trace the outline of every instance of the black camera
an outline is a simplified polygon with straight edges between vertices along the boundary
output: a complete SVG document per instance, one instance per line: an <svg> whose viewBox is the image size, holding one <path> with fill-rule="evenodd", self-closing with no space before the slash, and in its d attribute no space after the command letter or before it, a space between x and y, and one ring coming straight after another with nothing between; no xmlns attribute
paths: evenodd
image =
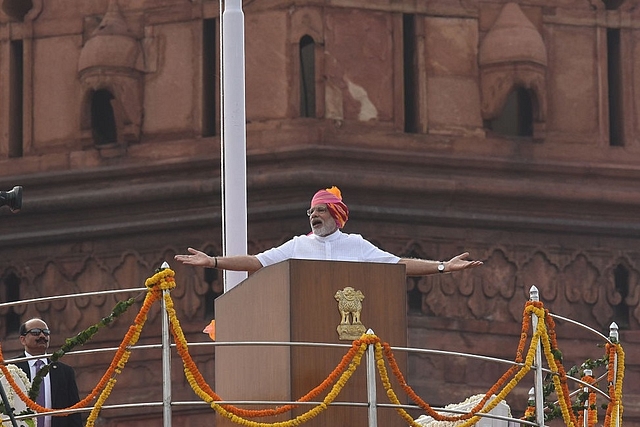
<svg viewBox="0 0 640 427"><path fill-rule="evenodd" d="M8 205L12 212L17 212L21 209L22 205L22 186L15 186L12 190L8 191L0 191L0 207Z"/></svg>

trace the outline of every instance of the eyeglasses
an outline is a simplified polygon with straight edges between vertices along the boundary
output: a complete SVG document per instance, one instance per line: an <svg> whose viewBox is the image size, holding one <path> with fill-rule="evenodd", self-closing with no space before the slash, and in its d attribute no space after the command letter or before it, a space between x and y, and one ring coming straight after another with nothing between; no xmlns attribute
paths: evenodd
<svg viewBox="0 0 640 427"><path fill-rule="evenodd" d="M319 206L308 209L306 212L309 217L315 212L316 212L319 214L323 214L327 212L327 207L323 206Z"/></svg>
<svg viewBox="0 0 640 427"><path fill-rule="evenodd" d="M33 336L39 336L41 333L45 335L45 336L49 336L50 334L50 330L48 329L34 328L25 332L23 335L31 334Z"/></svg>

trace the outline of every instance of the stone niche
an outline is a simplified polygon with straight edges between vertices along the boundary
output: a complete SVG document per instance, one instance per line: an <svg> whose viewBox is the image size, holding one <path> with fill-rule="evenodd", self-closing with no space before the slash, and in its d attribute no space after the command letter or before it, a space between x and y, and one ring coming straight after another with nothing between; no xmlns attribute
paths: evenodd
<svg viewBox="0 0 640 427"><path fill-rule="evenodd" d="M110 0L107 10L100 23L93 31L81 50L78 66L78 77L82 85L83 95L81 109L81 139L86 143L92 143L104 154L120 154L126 151L128 145L139 141L141 132L142 118L143 79L147 63L142 41L129 29L116 0Z"/></svg>
<svg viewBox="0 0 640 427"><path fill-rule="evenodd" d="M480 78L482 102L482 119L493 120L501 114L508 96L517 88L524 88L530 94L533 112L533 139L544 139L547 106L546 87L547 51L541 34L516 3L506 3L489 31L481 41L479 53Z"/></svg>

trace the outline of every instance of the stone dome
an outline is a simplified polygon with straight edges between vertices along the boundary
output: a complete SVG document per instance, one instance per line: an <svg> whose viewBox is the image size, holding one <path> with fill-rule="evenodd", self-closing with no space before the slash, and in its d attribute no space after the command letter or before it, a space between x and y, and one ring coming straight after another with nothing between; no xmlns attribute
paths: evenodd
<svg viewBox="0 0 640 427"><path fill-rule="evenodd" d="M514 3L507 3L502 10L496 21L481 43L479 54L479 66L502 63L525 62L532 62L547 66L547 56L545 44L538 30L524 14L518 5Z"/></svg>
<svg viewBox="0 0 640 427"><path fill-rule="evenodd" d="M142 60L142 50L139 42L129 30L123 17L118 9L116 2L110 1L108 9L100 24L83 47L79 57L78 68L79 72L95 67L141 69L140 64Z"/></svg>

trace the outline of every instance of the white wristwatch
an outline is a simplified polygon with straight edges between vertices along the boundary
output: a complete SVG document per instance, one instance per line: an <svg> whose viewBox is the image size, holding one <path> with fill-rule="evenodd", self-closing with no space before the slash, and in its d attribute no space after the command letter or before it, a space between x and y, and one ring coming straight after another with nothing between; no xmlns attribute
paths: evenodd
<svg viewBox="0 0 640 427"><path fill-rule="evenodd" d="M439 273L444 273L445 271L445 263L442 261L440 261L437 268Z"/></svg>

